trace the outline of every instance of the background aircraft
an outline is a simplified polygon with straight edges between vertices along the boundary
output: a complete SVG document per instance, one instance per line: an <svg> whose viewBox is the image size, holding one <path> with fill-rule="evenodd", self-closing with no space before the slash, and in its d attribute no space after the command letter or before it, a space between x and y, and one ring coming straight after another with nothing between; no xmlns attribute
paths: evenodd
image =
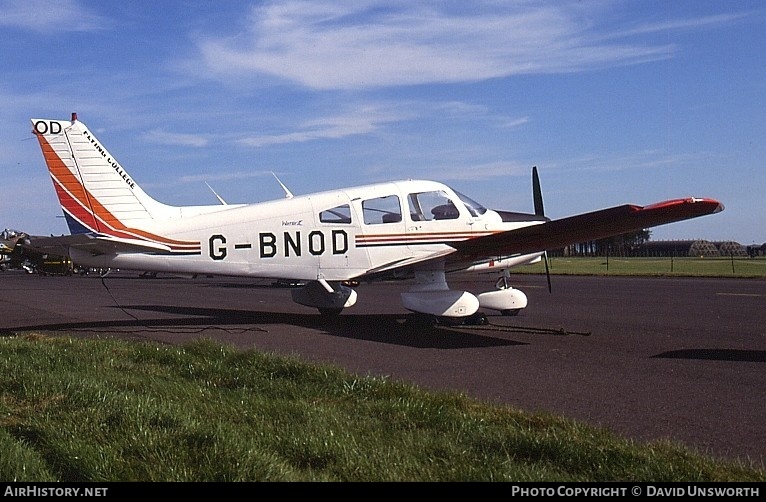
<svg viewBox="0 0 766 502"><path fill-rule="evenodd" d="M8 268L20 268L20 261L17 257L19 253L16 247L17 243L27 237L25 233L17 230L9 229L5 229L0 234L0 270L5 270Z"/></svg>
<svg viewBox="0 0 766 502"><path fill-rule="evenodd" d="M39 238L17 230L5 229L0 234L0 271L11 269L19 269L31 274L37 273L43 275L71 275L75 269L66 253L66 249L60 249L58 254L49 253L44 250L34 248L29 245L30 241Z"/></svg>
<svg viewBox="0 0 766 502"><path fill-rule="evenodd" d="M32 119L32 124L70 230L70 236L30 239L30 246L69 255L77 265L142 271L270 278L306 283L292 291L293 301L332 315L356 303L356 292L344 284L353 281L381 278L405 271L414 275L414 285L400 297L407 310L438 317L472 318L482 307L513 315L528 304L524 293L499 280L495 289L478 295L449 288L445 274L460 270L478 271L499 270L539 260L548 249L718 212L724 208L717 200L696 198L677 199L646 206L624 205L555 220L545 217L537 169L533 169L534 214L492 210L441 183L423 180L401 180L297 196L290 193L285 199L255 204L226 204L182 207L165 205L147 195L75 113L70 120Z"/></svg>

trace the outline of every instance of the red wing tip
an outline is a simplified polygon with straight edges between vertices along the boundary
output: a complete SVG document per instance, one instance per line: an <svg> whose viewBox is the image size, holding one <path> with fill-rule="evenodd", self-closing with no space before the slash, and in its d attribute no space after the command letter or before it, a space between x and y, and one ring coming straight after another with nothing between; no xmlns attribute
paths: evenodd
<svg viewBox="0 0 766 502"><path fill-rule="evenodd" d="M724 210L724 205L715 199L707 198L687 197L689 198L674 199L653 204L644 207L643 209L647 210L668 208L688 204L703 204L707 206L714 207L713 214Z"/></svg>

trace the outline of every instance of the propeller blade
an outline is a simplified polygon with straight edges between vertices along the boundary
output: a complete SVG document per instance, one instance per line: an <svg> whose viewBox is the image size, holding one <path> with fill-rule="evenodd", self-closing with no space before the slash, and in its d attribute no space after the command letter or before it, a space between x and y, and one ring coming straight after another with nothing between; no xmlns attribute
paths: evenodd
<svg viewBox="0 0 766 502"><path fill-rule="evenodd" d="M533 165L532 172L533 198L535 215L544 217L544 206L540 182L537 167ZM547 251L544 251L543 256L549 293L552 293L552 288Z"/></svg>
<svg viewBox="0 0 766 502"><path fill-rule="evenodd" d="M534 166L532 172L533 196L535 215L540 216L544 216L544 210L543 201L539 178L537 168L538 167Z"/></svg>

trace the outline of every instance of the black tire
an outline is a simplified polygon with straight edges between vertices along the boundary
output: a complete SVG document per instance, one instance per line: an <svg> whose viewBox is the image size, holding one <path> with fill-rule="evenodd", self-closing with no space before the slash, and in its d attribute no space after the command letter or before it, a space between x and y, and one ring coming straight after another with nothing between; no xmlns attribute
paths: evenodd
<svg viewBox="0 0 766 502"><path fill-rule="evenodd" d="M435 316L430 315L426 314L414 313L408 315L405 320L404 326L408 329L431 329L437 326L438 322Z"/></svg>
<svg viewBox="0 0 766 502"><path fill-rule="evenodd" d="M490 323L486 315L482 313L476 313L464 320L464 324L469 325L473 325L477 326L486 325Z"/></svg>

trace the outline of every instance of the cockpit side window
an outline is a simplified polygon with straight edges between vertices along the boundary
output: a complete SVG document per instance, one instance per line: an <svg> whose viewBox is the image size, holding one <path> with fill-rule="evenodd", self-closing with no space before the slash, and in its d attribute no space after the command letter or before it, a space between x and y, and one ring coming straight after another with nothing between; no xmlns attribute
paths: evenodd
<svg viewBox="0 0 766 502"><path fill-rule="evenodd" d="M319 212L319 220L321 223L338 224L350 224L352 220L351 217L351 210L349 204L345 204Z"/></svg>
<svg viewBox="0 0 766 502"><path fill-rule="evenodd" d="M398 196L394 195L364 200L362 206L364 223L369 225L402 222L402 217L401 208Z"/></svg>
<svg viewBox="0 0 766 502"><path fill-rule="evenodd" d="M410 207L410 216L413 221L426 221L456 219L460 216L457 208L444 191L430 191L429 192L411 193L407 196Z"/></svg>

